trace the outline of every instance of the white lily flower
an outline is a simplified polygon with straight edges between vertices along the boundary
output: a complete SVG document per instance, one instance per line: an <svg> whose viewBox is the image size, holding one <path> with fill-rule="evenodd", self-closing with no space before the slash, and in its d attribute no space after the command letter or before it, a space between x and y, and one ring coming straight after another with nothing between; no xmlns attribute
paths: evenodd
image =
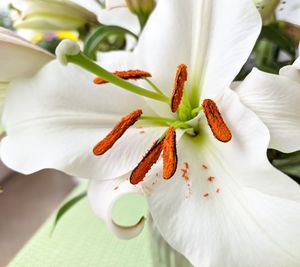
<svg viewBox="0 0 300 267"><path fill-rule="evenodd" d="M13 0L13 2L22 12L22 19L15 23L15 27L19 29L46 30L75 30L85 25L86 24L97 25L98 21L103 24L120 26L129 29L137 34L139 31L139 24L137 18L129 10L124 1L107 0L105 4L105 8L103 8L93 0L52 0L48 1L40 0Z"/></svg>
<svg viewBox="0 0 300 267"><path fill-rule="evenodd" d="M57 52L63 62L74 62L95 73L102 72L102 78L121 86L124 90L110 84L96 85L91 83L94 75L74 65L62 66L56 61L47 65L35 76L25 79L17 79L11 83L8 100L3 117L7 135L1 143L1 158L9 167L24 173L31 173L44 168L55 168L76 176L91 178L88 195L93 209L98 216L104 219L115 234L124 239L132 238L142 230L144 218L131 227L123 227L112 221L112 208L116 200L126 194L144 194L147 198L150 212L158 229L166 241L196 266L233 267L299 267L300 235L300 187L288 177L274 168L267 160L266 153L270 140L269 131L257 116L241 102L238 95L228 87L250 54L260 31L260 18L251 0L208 0L202 1L160 0L146 26L134 53L124 52L111 52L102 57L101 65L111 71L131 69L142 69L151 73L155 91L145 90L146 82L138 86L117 78L84 58L70 42L63 42ZM278 123L273 116L273 112L282 113L281 121L289 119L288 105L274 107L273 95L267 90L263 104L266 112L262 114L262 119L271 118L267 123L271 130L272 147L286 151L300 149L299 138L292 134L289 139L290 124L276 129ZM182 102L177 113L171 112L167 96L174 85L172 110L180 97L186 77L185 66L180 64L187 64L188 77ZM300 127L297 115L293 113L296 123L292 124L294 130L299 132ZM286 101L292 101L295 96L287 90ZM147 172L162 151L164 156ZM126 73L136 78L140 71ZM124 117L111 132L119 119L130 112L129 116ZM179 64L179 69L174 82L174 73ZM124 132L137 119L137 124ZM248 99L241 98L248 106ZM178 133L175 141L174 130ZM145 153L152 146L151 152Z"/></svg>
<svg viewBox="0 0 300 267"><path fill-rule="evenodd" d="M97 25L98 23L96 15L88 10L82 6L76 4L71 1L51 0L46 1L42 0L30 0L26 9L22 13L22 19L16 22L14 26L18 29L50 30L75 30L87 24L92 25Z"/></svg>
<svg viewBox="0 0 300 267"><path fill-rule="evenodd" d="M13 79L22 77L31 76L36 72L44 65L54 58L54 56L39 47L34 45L11 31L0 27L0 69L1 67L0 76L0 81L9 81Z"/></svg>
<svg viewBox="0 0 300 267"><path fill-rule="evenodd" d="M54 56L42 49L32 44L10 31L0 27L0 102L1 110L5 99L7 86L8 86L10 81L14 79L24 77L31 76L40 69L43 65L47 64L50 60L54 59Z"/></svg>

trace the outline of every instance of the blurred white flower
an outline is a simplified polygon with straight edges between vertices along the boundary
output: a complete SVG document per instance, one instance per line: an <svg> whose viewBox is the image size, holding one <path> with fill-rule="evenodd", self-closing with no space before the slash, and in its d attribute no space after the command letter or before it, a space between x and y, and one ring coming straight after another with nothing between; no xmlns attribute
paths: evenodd
<svg viewBox="0 0 300 267"><path fill-rule="evenodd" d="M6 96L6 90L9 85L10 81L11 81L17 78L32 76L35 73L51 60L54 59L54 56L42 49L34 45L10 31L0 27L0 102L1 110Z"/></svg>
<svg viewBox="0 0 300 267"><path fill-rule="evenodd" d="M18 29L28 29L49 31L68 30L75 30L87 25L93 26L98 24L97 16L82 6L76 4L71 1L65 0L64 1L58 0L50 0L46 1L42 0L31 0L27 1L28 5L22 12L21 20L16 22L14 26Z"/></svg>

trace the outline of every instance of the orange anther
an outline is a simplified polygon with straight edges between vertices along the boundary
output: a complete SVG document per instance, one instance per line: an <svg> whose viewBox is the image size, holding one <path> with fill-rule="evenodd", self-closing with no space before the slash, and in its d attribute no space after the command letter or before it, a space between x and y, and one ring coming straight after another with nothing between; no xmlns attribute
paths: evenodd
<svg viewBox="0 0 300 267"><path fill-rule="evenodd" d="M216 193L219 193L220 192L220 188L217 188L216 191Z"/></svg>
<svg viewBox="0 0 300 267"><path fill-rule="evenodd" d="M174 174L177 168L177 163L176 142L176 132L174 128L170 127L167 133L163 143L163 178L166 179L170 179Z"/></svg>
<svg viewBox="0 0 300 267"><path fill-rule="evenodd" d="M174 85L172 93L171 102L171 110L173 113L176 112L181 102L183 94L184 89L184 85L187 79L188 74L187 71L187 66L184 64L180 64L177 68L177 70Z"/></svg>
<svg viewBox="0 0 300 267"><path fill-rule="evenodd" d="M98 156L103 154L113 146L116 141L120 138L131 125L133 125L142 114L142 109L138 109L122 118L117 125L113 128L109 134L94 147L93 152L94 154Z"/></svg>
<svg viewBox="0 0 300 267"><path fill-rule="evenodd" d="M133 79L134 80L141 79L149 77L151 77L151 74L145 71L139 70L129 70L127 71L117 71L113 73L115 75L125 80ZM97 77L94 79L94 83L97 84L104 84L108 82L100 77Z"/></svg>
<svg viewBox="0 0 300 267"><path fill-rule="evenodd" d="M147 153L132 172L130 178L130 183L134 185L135 185L142 181L145 177L148 172L151 168L157 161L162 151L163 147L163 141L158 142L157 140Z"/></svg>
<svg viewBox="0 0 300 267"><path fill-rule="evenodd" d="M217 139L222 142L226 142L230 141L232 137L231 133L229 129L225 123L222 117L216 104L213 100L209 99L205 99L202 104L203 108L203 110L207 119L209 125L213 133L216 138Z"/></svg>
<svg viewBox="0 0 300 267"><path fill-rule="evenodd" d="M209 195L209 193L206 193L202 196L204 197L208 197Z"/></svg>

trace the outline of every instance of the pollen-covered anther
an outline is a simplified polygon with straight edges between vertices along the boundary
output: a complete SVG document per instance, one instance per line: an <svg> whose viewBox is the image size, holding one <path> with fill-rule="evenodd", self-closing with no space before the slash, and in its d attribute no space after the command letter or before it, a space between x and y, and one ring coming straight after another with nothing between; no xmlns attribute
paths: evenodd
<svg viewBox="0 0 300 267"><path fill-rule="evenodd" d="M163 140L161 141L156 141L137 166L132 172L130 178L130 183L134 185L135 185L142 181L151 168L157 161L159 158L163 148Z"/></svg>
<svg viewBox="0 0 300 267"><path fill-rule="evenodd" d="M113 73L115 75L125 80L134 79L132 80L142 79L146 78L151 77L151 74L145 71L141 70L129 70L127 71L117 71ZM94 79L94 83L97 84L102 84L109 83L104 79L101 78L101 77L97 77Z"/></svg>
<svg viewBox="0 0 300 267"><path fill-rule="evenodd" d="M109 134L94 147L93 152L94 154L98 156L103 154L112 147L115 143L125 132L129 127L133 125L142 114L142 110L141 109L137 109L124 117L119 121L117 125L113 128Z"/></svg>
<svg viewBox="0 0 300 267"><path fill-rule="evenodd" d="M184 64L180 64L177 68L177 70L174 85L172 93L171 102L171 110L174 114L176 112L181 102L183 95L184 89L184 85L187 79L188 74L187 71L187 66Z"/></svg>
<svg viewBox="0 0 300 267"><path fill-rule="evenodd" d="M165 137L163 144L163 178L165 179L169 179L173 176L176 171L177 167L177 163L178 159L177 160L176 143L176 132L174 128L170 127Z"/></svg>
<svg viewBox="0 0 300 267"><path fill-rule="evenodd" d="M209 125L213 133L216 138L217 139L222 142L228 142L232 139L232 135L229 129L223 119L216 104L213 100L209 99L205 99L202 104L203 108L203 110L207 119Z"/></svg>

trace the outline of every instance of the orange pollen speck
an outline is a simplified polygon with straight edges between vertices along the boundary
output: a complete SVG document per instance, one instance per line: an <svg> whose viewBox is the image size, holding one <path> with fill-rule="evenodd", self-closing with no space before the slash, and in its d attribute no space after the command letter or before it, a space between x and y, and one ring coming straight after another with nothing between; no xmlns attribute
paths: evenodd
<svg viewBox="0 0 300 267"><path fill-rule="evenodd" d="M204 197L208 197L209 195L209 193L206 193L202 196Z"/></svg>
<svg viewBox="0 0 300 267"><path fill-rule="evenodd" d="M172 93L171 102L171 110L174 114L176 112L181 102L183 94L184 89L184 85L187 79L188 74L187 71L187 66L184 64L180 64L177 68L177 70L174 85Z"/></svg>
<svg viewBox="0 0 300 267"><path fill-rule="evenodd" d="M227 142L231 140L232 136L232 135L229 129L223 119L216 104L213 100L209 99L205 99L202 104L203 108L203 110L207 119L209 125L213 133L216 138L217 139L222 142Z"/></svg>
<svg viewBox="0 0 300 267"><path fill-rule="evenodd" d="M148 172L151 168L157 161L162 151L163 147L163 141L157 142L159 141L156 141L149 151L146 154L137 166L132 172L130 178L130 183L134 185L135 185L142 181L145 177Z"/></svg>
<svg viewBox="0 0 300 267"><path fill-rule="evenodd" d="M170 127L167 133L163 143L163 178L165 179L169 179L173 176L176 171L177 167L177 163L176 142L176 132L174 128Z"/></svg>
<svg viewBox="0 0 300 267"><path fill-rule="evenodd" d="M127 71L117 71L113 73L115 75L125 80L133 79L134 80L141 79L149 77L151 77L151 74L145 71L139 70L129 70ZM94 83L97 84L103 84L108 83L108 82L100 77L96 77L94 80Z"/></svg>
<svg viewBox="0 0 300 267"><path fill-rule="evenodd" d="M187 181L189 180L188 171L189 166L187 162L184 162L184 168L181 169L182 173L181 177L186 181Z"/></svg>
<svg viewBox="0 0 300 267"><path fill-rule="evenodd" d="M220 188L217 188L216 191L218 194L220 192Z"/></svg>
<svg viewBox="0 0 300 267"><path fill-rule="evenodd" d="M210 176L208 177L208 181L212 182L215 178L216 177Z"/></svg>
<svg viewBox="0 0 300 267"><path fill-rule="evenodd" d="M189 167L189 164L186 162L184 162L185 167L188 171Z"/></svg>
<svg viewBox="0 0 300 267"><path fill-rule="evenodd" d="M131 125L133 125L142 114L142 109L138 109L122 118L117 125L113 128L109 134L94 147L93 152L94 154L98 156L103 154L113 146L116 141L120 138Z"/></svg>
<svg viewBox="0 0 300 267"><path fill-rule="evenodd" d="M203 169L207 170L209 168L207 166L203 164L203 166L202 164Z"/></svg>

